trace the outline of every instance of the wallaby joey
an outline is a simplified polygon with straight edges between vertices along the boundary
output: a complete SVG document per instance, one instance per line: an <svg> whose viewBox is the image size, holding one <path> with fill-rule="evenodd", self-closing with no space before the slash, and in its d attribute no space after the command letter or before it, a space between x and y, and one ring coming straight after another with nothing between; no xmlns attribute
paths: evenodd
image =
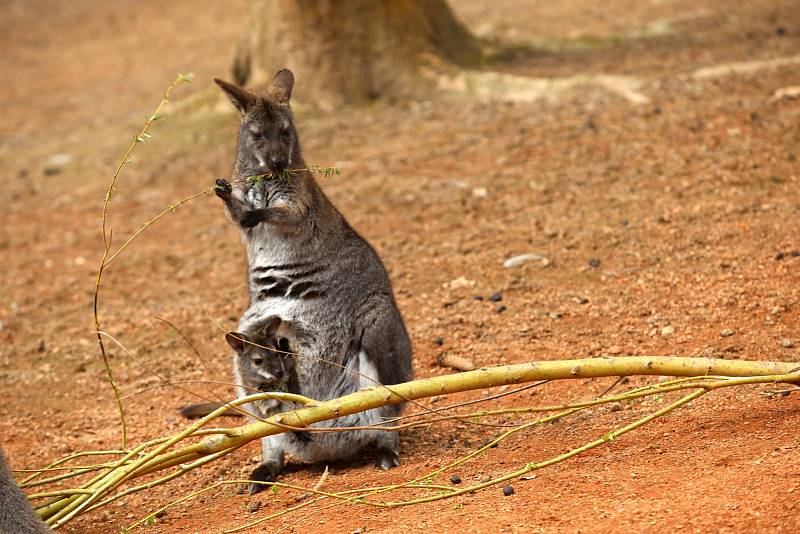
<svg viewBox="0 0 800 534"><path fill-rule="evenodd" d="M41 534L50 532L34 511L25 495L19 488L7 464L2 450L0 450L0 534Z"/></svg>
<svg viewBox="0 0 800 534"><path fill-rule="evenodd" d="M300 393L322 402L370 386L389 385L411 380L411 345L384 266L371 246L355 232L320 189L303 158L289 103L294 81L291 71L278 71L266 94L260 96L230 83L215 80L239 111L240 121L237 153L232 175L235 186L218 179L216 193L224 202L231 220L239 227L247 255L251 306L240 320L240 328L270 315L282 318L281 335L298 354L295 365ZM269 480L282 471L284 452L289 452L302 461L312 462L349 457L372 445L377 452L377 464L386 470L399 464L399 442L397 433L378 430L315 433L313 440L298 446L277 436L262 439L262 479ZM390 406L315 425L333 427L379 425L398 414L400 406ZM247 178L266 175L257 181Z"/></svg>

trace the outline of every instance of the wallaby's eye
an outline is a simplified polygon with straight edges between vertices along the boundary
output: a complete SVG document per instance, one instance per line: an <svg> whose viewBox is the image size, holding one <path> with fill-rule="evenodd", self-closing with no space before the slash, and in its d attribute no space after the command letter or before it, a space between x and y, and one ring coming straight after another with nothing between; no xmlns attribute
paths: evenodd
<svg viewBox="0 0 800 534"><path fill-rule="evenodd" d="M260 366L263 365L264 359L261 357L253 357L252 359L252 363L256 366Z"/></svg>
<svg viewBox="0 0 800 534"><path fill-rule="evenodd" d="M282 129L281 132L280 132L283 139L290 139L291 137L291 131L288 129Z"/></svg>
<svg viewBox="0 0 800 534"><path fill-rule="evenodd" d="M251 137L255 140L259 140L263 138L263 134L259 131L251 131Z"/></svg>

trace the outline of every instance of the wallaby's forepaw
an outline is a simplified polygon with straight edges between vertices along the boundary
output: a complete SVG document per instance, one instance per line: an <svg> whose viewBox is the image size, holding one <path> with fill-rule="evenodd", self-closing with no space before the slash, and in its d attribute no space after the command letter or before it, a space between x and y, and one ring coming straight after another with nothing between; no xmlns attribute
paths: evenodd
<svg viewBox="0 0 800 534"><path fill-rule="evenodd" d="M252 471L249 480L256 482L275 482L280 471L278 467L271 463L262 463ZM248 488L248 494L252 495L261 491L267 487L267 485L254 483L251 482Z"/></svg>
<svg viewBox="0 0 800 534"><path fill-rule="evenodd" d="M214 191L217 196L222 199L226 199L230 197L232 192L232 188L231 184L227 180L221 179L217 179L215 183Z"/></svg>
<svg viewBox="0 0 800 534"><path fill-rule="evenodd" d="M397 451L383 447L378 449L376 460L376 465L386 471L392 468L400 465L399 455Z"/></svg>
<svg viewBox="0 0 800 534"><path fill-rule="evenodd" d="M259 224L263 219L263 212L260 210L251 210L244 213L241 217L239 223L244 228L251 228Z"/></svg>

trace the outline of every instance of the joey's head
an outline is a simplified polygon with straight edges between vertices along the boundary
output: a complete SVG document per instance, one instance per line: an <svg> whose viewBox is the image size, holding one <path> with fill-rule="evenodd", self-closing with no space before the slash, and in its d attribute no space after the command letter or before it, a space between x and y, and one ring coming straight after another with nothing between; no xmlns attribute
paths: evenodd
<svg viewBox="0 0 800 534"><path fill-rule="evenodd" d="M277 72L266 93L260 96L248 90L215 78L216 83L226 94L239 112L240 124L236 168L245 175L265 174L269 172L280 172L288 169L301 160L300 150L289 101L294 83L293 74L287 68Z"/></svg>
<svg viewBox="0 0 800 534"><path fill-rule="evenodd" d="M272 316L249 328L244 332L230 332L226 334L226 340L236 353L237 367L244 387L262 392L275 391L286 391L288 382L295 365L295 361L287 339L277 336L277 330L281 323L280 318Z"/></svg>

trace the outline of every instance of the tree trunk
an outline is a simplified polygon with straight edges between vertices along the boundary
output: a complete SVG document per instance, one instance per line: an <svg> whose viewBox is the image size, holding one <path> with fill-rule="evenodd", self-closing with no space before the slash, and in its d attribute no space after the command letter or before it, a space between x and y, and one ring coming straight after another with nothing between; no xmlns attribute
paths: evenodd
<svg viewBox="0 0 800 534"><path fill-rule="evenodd" d="M298 81L294 98L302 102L329 107L346 103L359 103L380 98L423 97L435 87L437 74L454 70L456 66L476 66L481 60L480 42L458 22L445 0L251 0L249 26L238 48L234 64L234 77L238 84L248 83L252 86L265 86L278 69L287 68L293 71Z"/></svg>

